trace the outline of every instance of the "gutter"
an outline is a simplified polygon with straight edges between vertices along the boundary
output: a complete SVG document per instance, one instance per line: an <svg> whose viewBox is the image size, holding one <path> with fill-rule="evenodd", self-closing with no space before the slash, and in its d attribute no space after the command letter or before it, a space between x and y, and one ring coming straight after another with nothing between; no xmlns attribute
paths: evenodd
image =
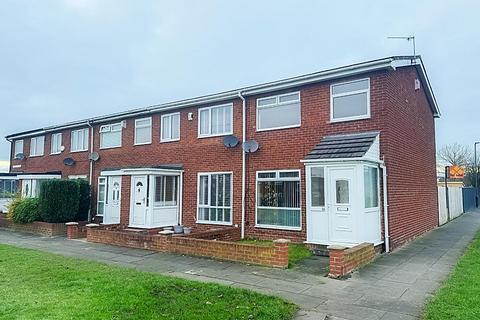
<svg viewBox="0 0 480 320"><path fill-rule="evenodd" d="M239 91L238 96L242 101L242 195L241 228L241 239L244 239L245 235L245 226L246 204L246 153L243 148L243 144L246 140L246 100L241 91Z"/></svg>

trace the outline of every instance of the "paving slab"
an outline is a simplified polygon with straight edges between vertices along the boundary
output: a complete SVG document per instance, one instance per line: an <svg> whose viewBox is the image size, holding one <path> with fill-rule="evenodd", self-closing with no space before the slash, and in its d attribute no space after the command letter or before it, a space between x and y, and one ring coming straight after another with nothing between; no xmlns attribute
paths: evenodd
<svg viewBox="0 0 480 320"><path fill-rule="evenodd" d="M0 243L46 251L66 256L93 260L140 270L205 282L213 282L234 287L245 288L267 294L279 296L298 304L301 309L296 316L296 320L324 319L333 320L407 320L418 319L426 302L444 281L480 227L480 210L464 215L437 229L388 254L381 255L371 264L352 274L350 278L342 280L335 280L324 277L325 258L311 258L295 269L283 270L176 254L159 253L147 250L126 248L102 244L89 243L84 240L68 240L62 237L42 237L14 232L0 229Z"/></svg>

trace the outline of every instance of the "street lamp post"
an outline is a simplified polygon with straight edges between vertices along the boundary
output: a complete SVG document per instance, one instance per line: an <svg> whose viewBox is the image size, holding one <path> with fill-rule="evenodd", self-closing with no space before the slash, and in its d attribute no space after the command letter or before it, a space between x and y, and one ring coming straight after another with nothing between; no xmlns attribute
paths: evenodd
<svg viewBox="0 0 480 320"><path fill-rule="evenodd" d="M474 161L475 179L475 202L477 208L478 206L478 176L477 157L477 144L480 144L480 142L475 142L474 145Z"/></svg>

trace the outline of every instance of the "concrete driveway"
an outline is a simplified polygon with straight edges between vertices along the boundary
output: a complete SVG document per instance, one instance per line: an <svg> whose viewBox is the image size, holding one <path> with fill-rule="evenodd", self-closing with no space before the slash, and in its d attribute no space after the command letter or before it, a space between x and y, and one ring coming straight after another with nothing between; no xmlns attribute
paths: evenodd
<svg viewBox="0 0 480 320"><path fill-rule="evenodd" d="M344 280L334 280L307 271L303 268L281 270L194 257L89 243L83 240L68 240L61 237L47 238L0 230L0 242L28 248L42 250L63 255L88 259L127 267L200 281L214 282L235 287L247 288L264 293L278 295L298 304L301 309L295 319L345 319L350 320L387 319L419 319L425 302L445 279L480 227L480 211L461 216L447 225L433 231L392 253L382 255L371 264L353 274L351 278Z"/></svg>

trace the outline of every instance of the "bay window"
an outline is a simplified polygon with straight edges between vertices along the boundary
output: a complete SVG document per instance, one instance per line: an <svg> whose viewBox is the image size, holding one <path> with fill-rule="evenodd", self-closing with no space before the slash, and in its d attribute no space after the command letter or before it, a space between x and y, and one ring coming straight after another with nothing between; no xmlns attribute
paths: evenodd
<svg viewBox="0 0 480 320"><path fill-rule="evenodd" d="M300 177L300 171L296 170L290 171L267 171L257 172L257 191L256 214L256 226L265 227L291 229L299 230L301 228Z"/></svg>

